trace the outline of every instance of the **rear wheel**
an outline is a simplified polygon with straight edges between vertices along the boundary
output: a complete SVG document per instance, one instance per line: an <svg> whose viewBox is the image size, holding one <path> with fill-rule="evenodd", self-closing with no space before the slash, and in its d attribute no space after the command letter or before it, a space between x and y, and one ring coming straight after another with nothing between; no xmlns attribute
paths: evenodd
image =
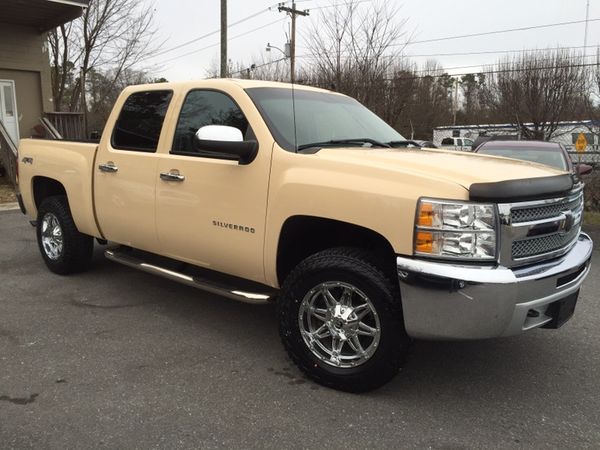
<svg viewBox="0 0 600 450"><path fill-rule="evenodd" d="M404 329L398 288L371 259L369 254L356 249L339 248L324 251L308 257L295 268L285 281L279 303L280 335L287 350L294 362L311 378L321 384L346 391L359 392L374 389L386 383L397 373L404 361L408 349L409 339Z"/></svg>
<svg viewBox="0 0 600 450"><path fill-rule="evenodd" d="M43 200L38 210L38 216L36 230L38 245L45 263L52 272L63 275L84 271L89 267L91 261L93 249L93 237L78 232L72 217L66 196L53 196Z"/></svg>

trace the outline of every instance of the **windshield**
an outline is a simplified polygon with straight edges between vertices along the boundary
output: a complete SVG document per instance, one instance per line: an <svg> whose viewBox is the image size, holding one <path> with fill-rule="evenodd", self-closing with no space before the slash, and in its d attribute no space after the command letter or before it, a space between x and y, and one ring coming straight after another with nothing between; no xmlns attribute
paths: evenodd
<svg viewBox="0 0 600 450"><path fill-rule="evenodd" d="M568 170L566 161L562 153L558 147L554 150L550 149L513 148L489 148L484 145L477 153L500 156L528 161L551 166L563 170Z"/></svg>
<svg viewBox="0 0 600 450"><path fill-rule="evenodd" d="M406 139L376 115L354 99L341 95L298 89L294 91L294 102L292 102L292 90L285 88L248 88L247 92L261 113L278 144L284 149L292 151L299 147L306 147L314 143L325 143L331 141L354 140L368 140L387 143ZM293 104L295 104L295 115L296 123L294 127L294 117Z"/></svg>

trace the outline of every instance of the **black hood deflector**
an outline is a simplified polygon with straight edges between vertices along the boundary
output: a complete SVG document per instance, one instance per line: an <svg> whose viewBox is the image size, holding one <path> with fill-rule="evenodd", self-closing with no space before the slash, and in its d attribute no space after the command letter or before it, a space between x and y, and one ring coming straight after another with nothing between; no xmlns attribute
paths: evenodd
<svg viewBox="0 0 600 450"><path fill-rule="evenodd" d="M469 189L470 195L470 200L477 201L504 203L552 198L567 195L574 185L572 175L568 174L536 178L511 180L489 183L475 183L471 185Z"/></svg>

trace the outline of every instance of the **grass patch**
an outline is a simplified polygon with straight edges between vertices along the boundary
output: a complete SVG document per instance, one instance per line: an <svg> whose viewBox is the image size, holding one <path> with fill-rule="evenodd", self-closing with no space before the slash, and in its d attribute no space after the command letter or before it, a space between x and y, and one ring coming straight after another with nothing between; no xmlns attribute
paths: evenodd
<svg viewBox="0 0 600 450"><path fill-rule="evenodd" d="M16 202L16 198L14 189L12 185L6 177L0 177L0 204L5 203L9 203Z"/></svg>
<svg viewBox="0 0 600 450"><path fill-rule="evenodd" d="M584 224L587 225L600 225L600 212L586 211L584 213Z"/></svg>

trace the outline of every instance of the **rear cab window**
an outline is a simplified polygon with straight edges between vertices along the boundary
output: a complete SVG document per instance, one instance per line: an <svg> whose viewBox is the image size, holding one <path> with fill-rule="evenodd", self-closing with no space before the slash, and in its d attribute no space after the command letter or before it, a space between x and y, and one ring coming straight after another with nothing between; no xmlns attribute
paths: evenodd
<svg viewBox="0 0 600 450"><path fill-rule="evenodd" d="M111 140L112 147L116 149L145 152L155 152L157 148L165 116L172 97L172 90L153 90L132 93L126 100L115 124Z"/></svg>

